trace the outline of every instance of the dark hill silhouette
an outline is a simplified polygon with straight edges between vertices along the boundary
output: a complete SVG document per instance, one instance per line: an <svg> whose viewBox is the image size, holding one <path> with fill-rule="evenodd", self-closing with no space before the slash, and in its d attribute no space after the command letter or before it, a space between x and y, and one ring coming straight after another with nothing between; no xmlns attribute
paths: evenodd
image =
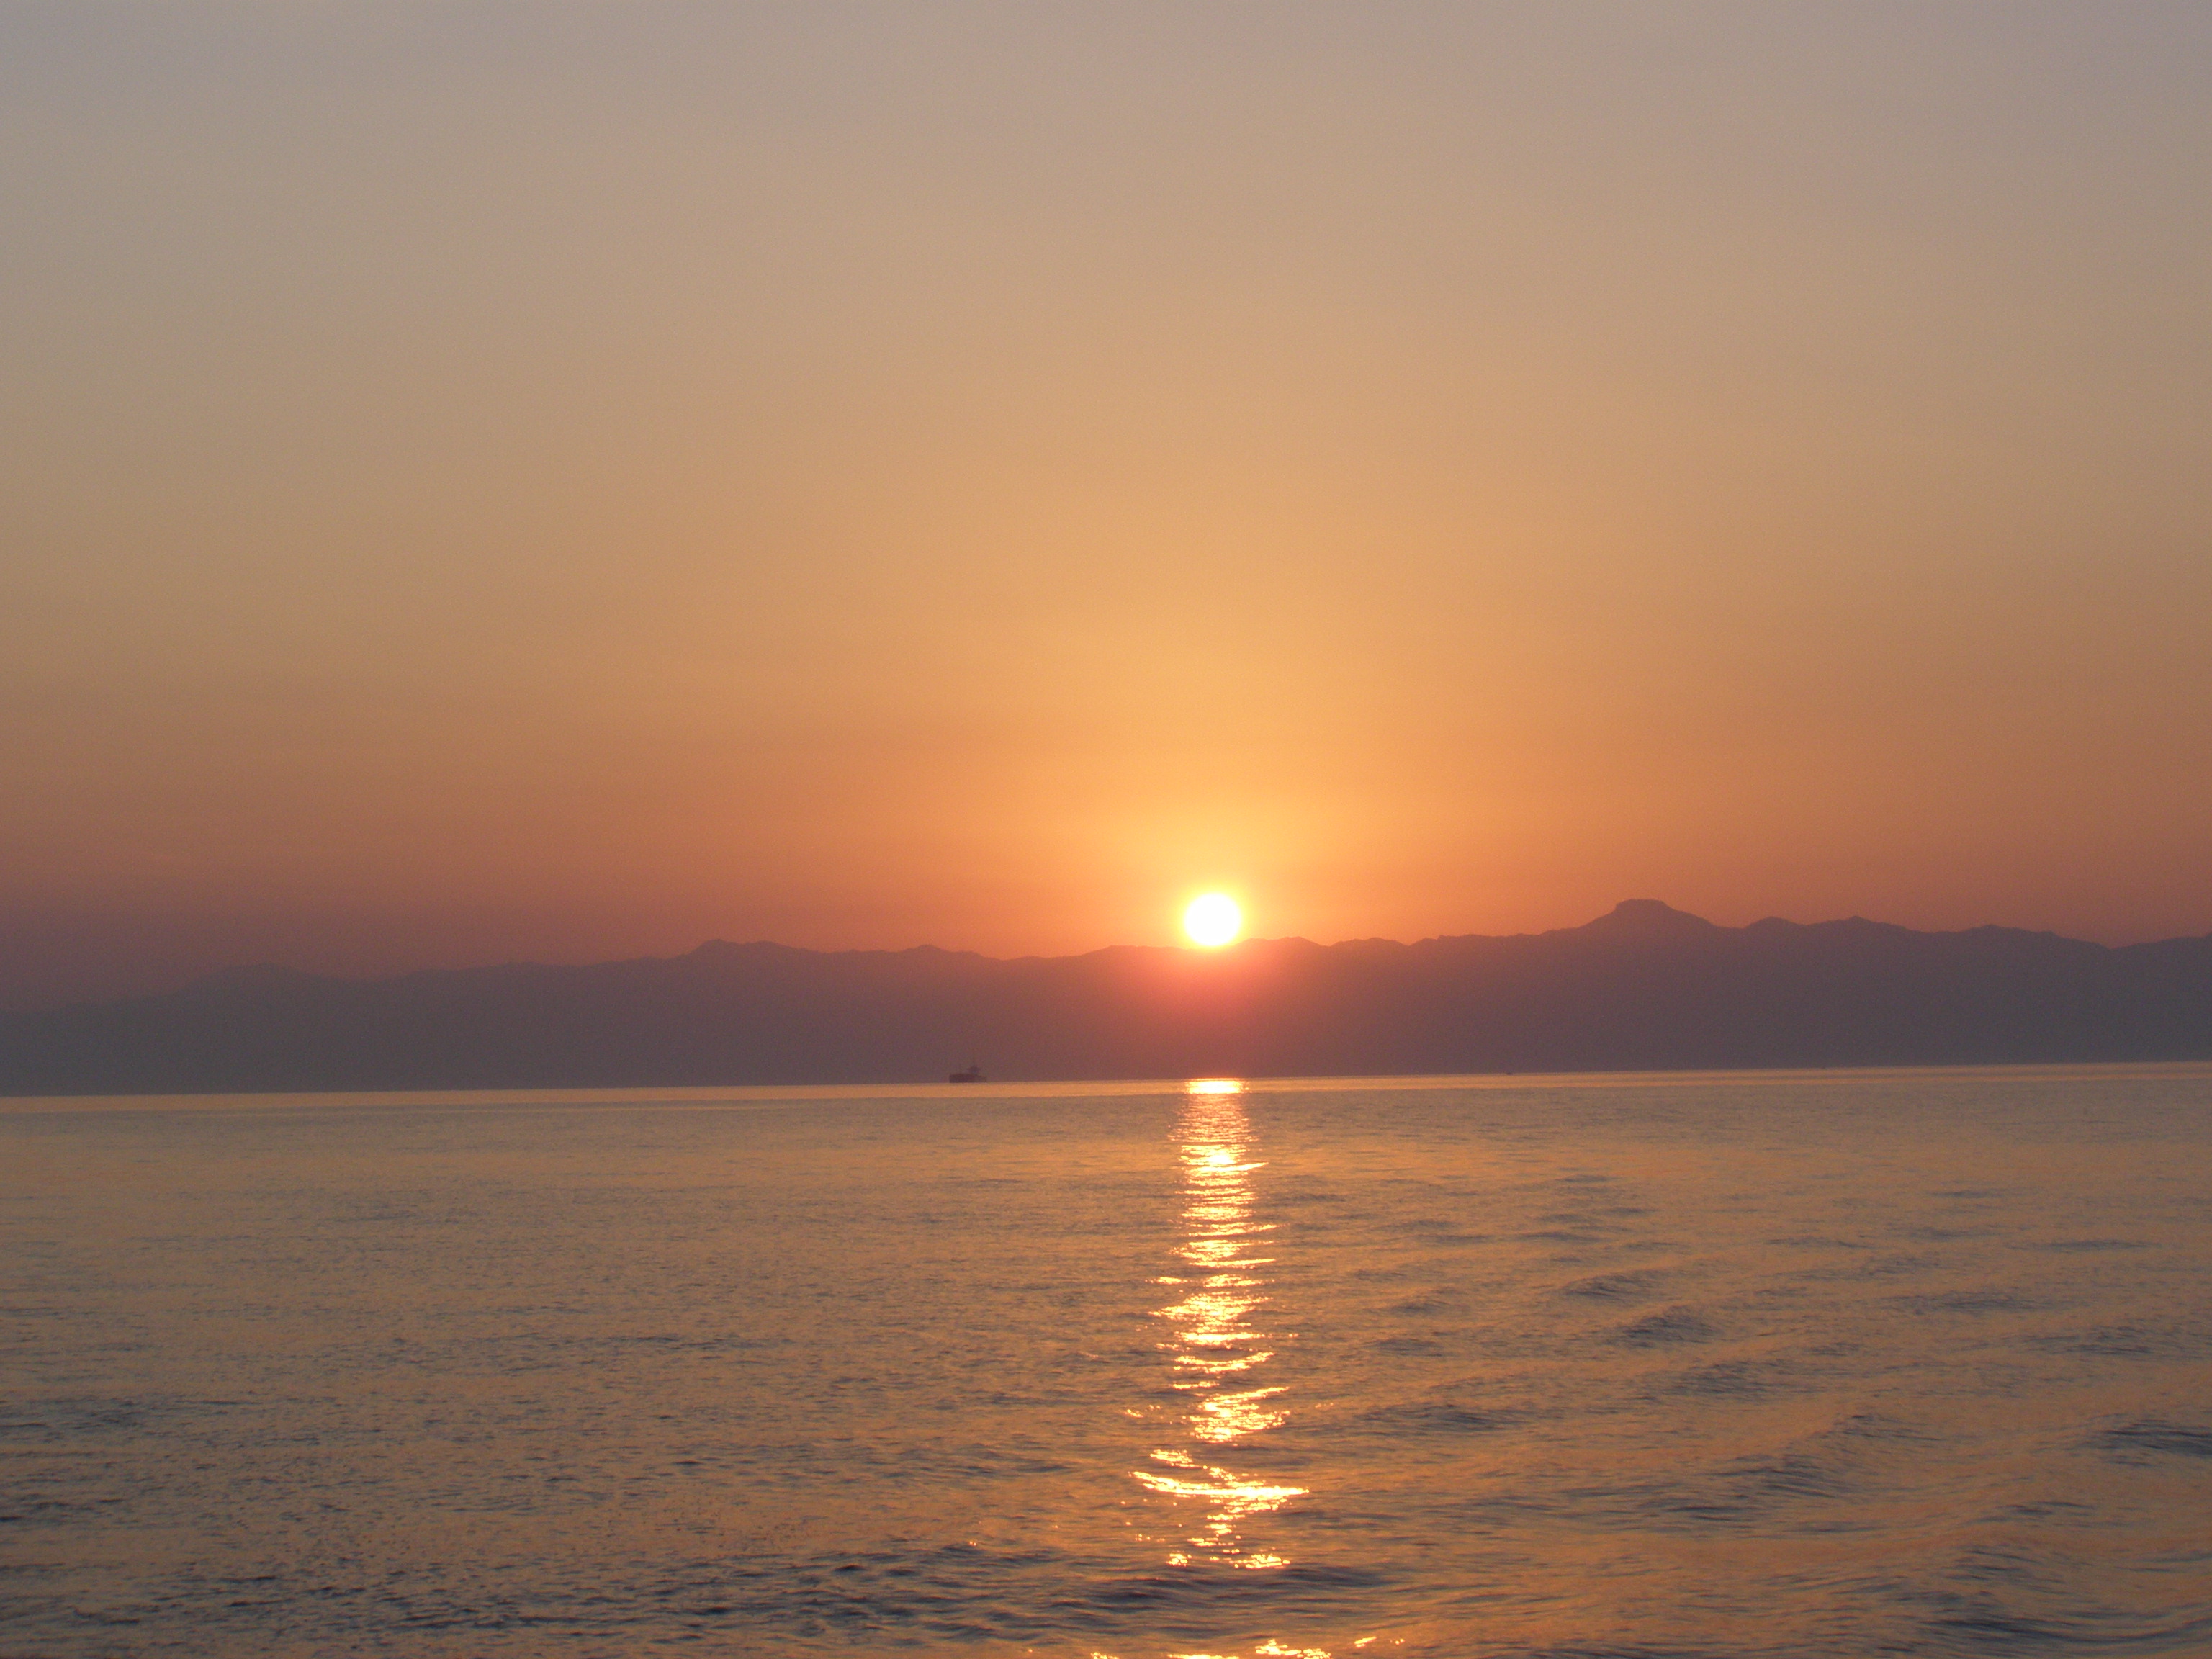
<svg viewBox="0 0 2212 1659"><path fill-rule="evenodd" d="M1804 926L1774 919L1729 929L1643 899L1582 927L1531 935L1314 944L1300 939L1249 941L1220 951L1121 946L1073 957L1001 960L938 949L821 953L769 944L709 943L684 956L573 967L507 965L354 981L267 968L230 969L170 994L0 1018L0 1091L10 1094L935 1081L973 1054L1001 1079L2026 1062L2212 1058L2212 936L2110 949L2047 933L1992 927L1935 934L1855 919Z"/></svg>

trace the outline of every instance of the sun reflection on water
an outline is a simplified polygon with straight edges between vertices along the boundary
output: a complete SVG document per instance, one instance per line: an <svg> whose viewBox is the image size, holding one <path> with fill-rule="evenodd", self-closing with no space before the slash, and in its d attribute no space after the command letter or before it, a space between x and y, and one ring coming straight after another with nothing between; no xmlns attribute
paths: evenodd
<svg viewBox="0 0 2212 1659"><path fill-rule="evenodd" d="M1250 1159L1251 1130L1237 1079L1207 1079L1190 1081L1176 1131L1184 1179L1186 1236L1174 1253L1190 1271L1164 1276L1156 1282L1182 1287L1178 1298L1157 1312L1175 1331L1170 1342L1176 1389L1189 1396L1177 1425L1189 1444L1162 1446L1151 1454L1158 1468L1132 1472L1148 1490L1199 1510L1194 1529L1167 1559L1171 1565L1198 1561L1257 1571L1282 1567L1285 1557L1247 1547L1243 1526L1250 1517L1276 1510L1306 1490L1226 1467L1251 1437L1282 1425L1289 1414L1277 1404L1285 1389L1262 1382L1256 1374L1275 1356L1271 1343L1289 1340L1292 1334L1261 1330L1254 1322L1268 1302L1261 1270L1275 1259L1261 1253L1274 1224L1255 1220L1249 1174L1264 1165Z"/></svg>

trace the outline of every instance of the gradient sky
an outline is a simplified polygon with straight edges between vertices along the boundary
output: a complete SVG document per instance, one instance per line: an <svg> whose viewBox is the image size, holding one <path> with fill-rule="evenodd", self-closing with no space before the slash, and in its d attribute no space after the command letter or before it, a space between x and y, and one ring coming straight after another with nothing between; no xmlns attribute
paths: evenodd
<svg viewBox="0 0 2212 1659"><path fill-rule="evenodd" d="M7 363L0 592L0 1006L163 985L239 960L342 971L672 952L710 937L1024 953L1168 939L1192 890L1227 885L1262 935L1413 937L1571 926L1636 895L1729 921L1862 914L1925 927L1996 921L2117 941L2212 929L2212 11L2201 3L848 4L15 3L0 11L0 338Z"/></svg>

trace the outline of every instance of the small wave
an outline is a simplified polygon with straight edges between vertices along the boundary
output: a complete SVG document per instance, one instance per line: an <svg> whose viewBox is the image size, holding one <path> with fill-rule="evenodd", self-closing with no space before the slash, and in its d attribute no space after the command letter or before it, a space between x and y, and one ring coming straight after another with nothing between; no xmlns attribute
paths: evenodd
<svg viewBox="0 0 2212 1659"><path fill-rule="evenodd" d="M2097 1443L2108 1452L2129 1461L2136 1461L2137 1455L2146 1453L2212 1460L2212 1428L2158 1419L2143 1419L2108 1429L2097 1437Z"/></svg>
<svg viewBox="0 0 2212 1659"><path fill-rule="evenodd" d="M1631 1346L1670 1346L1711 1341L1722 1334L1718 1328L1698 1314L1685 1309L1673 1309L1648 1316L1621 1328L1616 1334L1614 1340Z"/></svg>
<svg viewBox="0 0 2212 1659"><path fill-rule="evenodd" d="M1990 1287L1940 1293L1907 1296L1896 1298L1897 1304L1917 1313L1954 1313L1976 1315L2024 1311L2039 1305L2032 1300L2012 1292Z"/></svg>
<svg viewBox="0 0 2212 1659"><path fill-rule="evenodd" d="M2044 1352L2072 1353L2086 1357L2176 1359L2201 1359L2212 1356L2212 1333L2175 1327L2107 1326L2066 1334L2035 1338L2031 1345Z"/></svg>
<svg viewBox="0 0 2212 1659"><path fill-rule="evenodd" d="M2038 1617L1980 1610L1929 1619L1922 1627L1948 1648L1956 1647L1948 1638L1964 1638L1968 1652L2007 1655L2076 1651L2116 1654L2173 1656L2201 1654L2201 1643L2212 1634L2212 1619L2190 1618L2158 1622L2124 1617L2100 1608L2070 1617Z"/></svg>
<svg viewBox="0 0 2212 1659"><path fill-rule="evenodd" d="M1651 1270L1596 1275L1572 1281L1562 1286L1559 1294L1609 1301L1644 1300L1658 1293L1666 1275Z"/></svg>
<svg viewBox="0 0 2212 1659"><path fill-rule="evenodd" d="M2152 1248L2148 1243L2140 1241L2115 1238L2084 1238L2030 1243L2017 1245L2019 1249L2061 1253L2087 1253L2116 1251L2136 1251Z"/></svg>
<svg viewBox="0 0 2212 1659"><path fill-rule="evenodd" d="M1513 1413L1484 1410L1442 1401L1401 1403L1374 1408L1357 1415L1346 1426L1352 1431L1382 1433L1398 1437L1444 1437L1497 1431L1512 1426L1517 1419Z"/></svg>
<svg viewBox="0 0 2212 1659"><path fill-rule="evenodd" d="M1381 1571L1325 1564L1296 1562L1265 1574L1198 1565L1132 1575L1097 1559L1048 1549L995 1550L969 1544L824 1555L758 1557L660 1585L626 1587L690 1617L743 1621L755 1630L815 1638L829 1637L929 1644L1029 1641L1121 1630L1133 1613L1164 1621L1244 1616L1283 1617L1340 1607L1345 1595L1384 1590L1391 1581Z"/></svg>
<svg viewBox="0 0 2212 1659"><path fill-rule="evenodd" d="M1772 1526L1785 1514L1811 1507L1827 1516L1834 1505L1854 1496L1858 1489L1848 1468L1813 1449L1742 1458L1717 1468L1609 1488L1585 1487L1567 1491L1582 1517L1609 1529L1675 1531Z"/></svg>
<svg viewBox="0 0 2212 1659"><path fill-rule="evenodd" d="M1915 1254L1898 1254L1882 1256L1860 1264L1856 1271L1863 1276L1875 1278L1898 1277L1938 1268L1943 1264L1937 1258Z"/></svg>
<svg viewBox="0 0 2212 1659"><path fill-rule="evenodd" d="M1760 1397L1773 1391L1776 1382L1771 1369L1736 1360L1702 1366L1664 1378L1647 1391L1652 1395L1677 1395L1721 1399Z"/></svg>

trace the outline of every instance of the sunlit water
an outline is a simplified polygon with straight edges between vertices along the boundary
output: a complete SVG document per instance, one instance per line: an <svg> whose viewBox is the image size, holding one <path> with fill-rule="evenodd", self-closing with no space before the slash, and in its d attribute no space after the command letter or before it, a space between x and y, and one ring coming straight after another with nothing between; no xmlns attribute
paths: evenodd
<svg viewBox="0 0 2212 1659"><path fill-rule="evenodd" d="M2212 1069L2172 1069L707 1093L650 1096L0 1103L7 1395L0 1427L0 1655L624 1655L682 1646L736 1655L2205 1655L2212 1641Z"/></svg>

